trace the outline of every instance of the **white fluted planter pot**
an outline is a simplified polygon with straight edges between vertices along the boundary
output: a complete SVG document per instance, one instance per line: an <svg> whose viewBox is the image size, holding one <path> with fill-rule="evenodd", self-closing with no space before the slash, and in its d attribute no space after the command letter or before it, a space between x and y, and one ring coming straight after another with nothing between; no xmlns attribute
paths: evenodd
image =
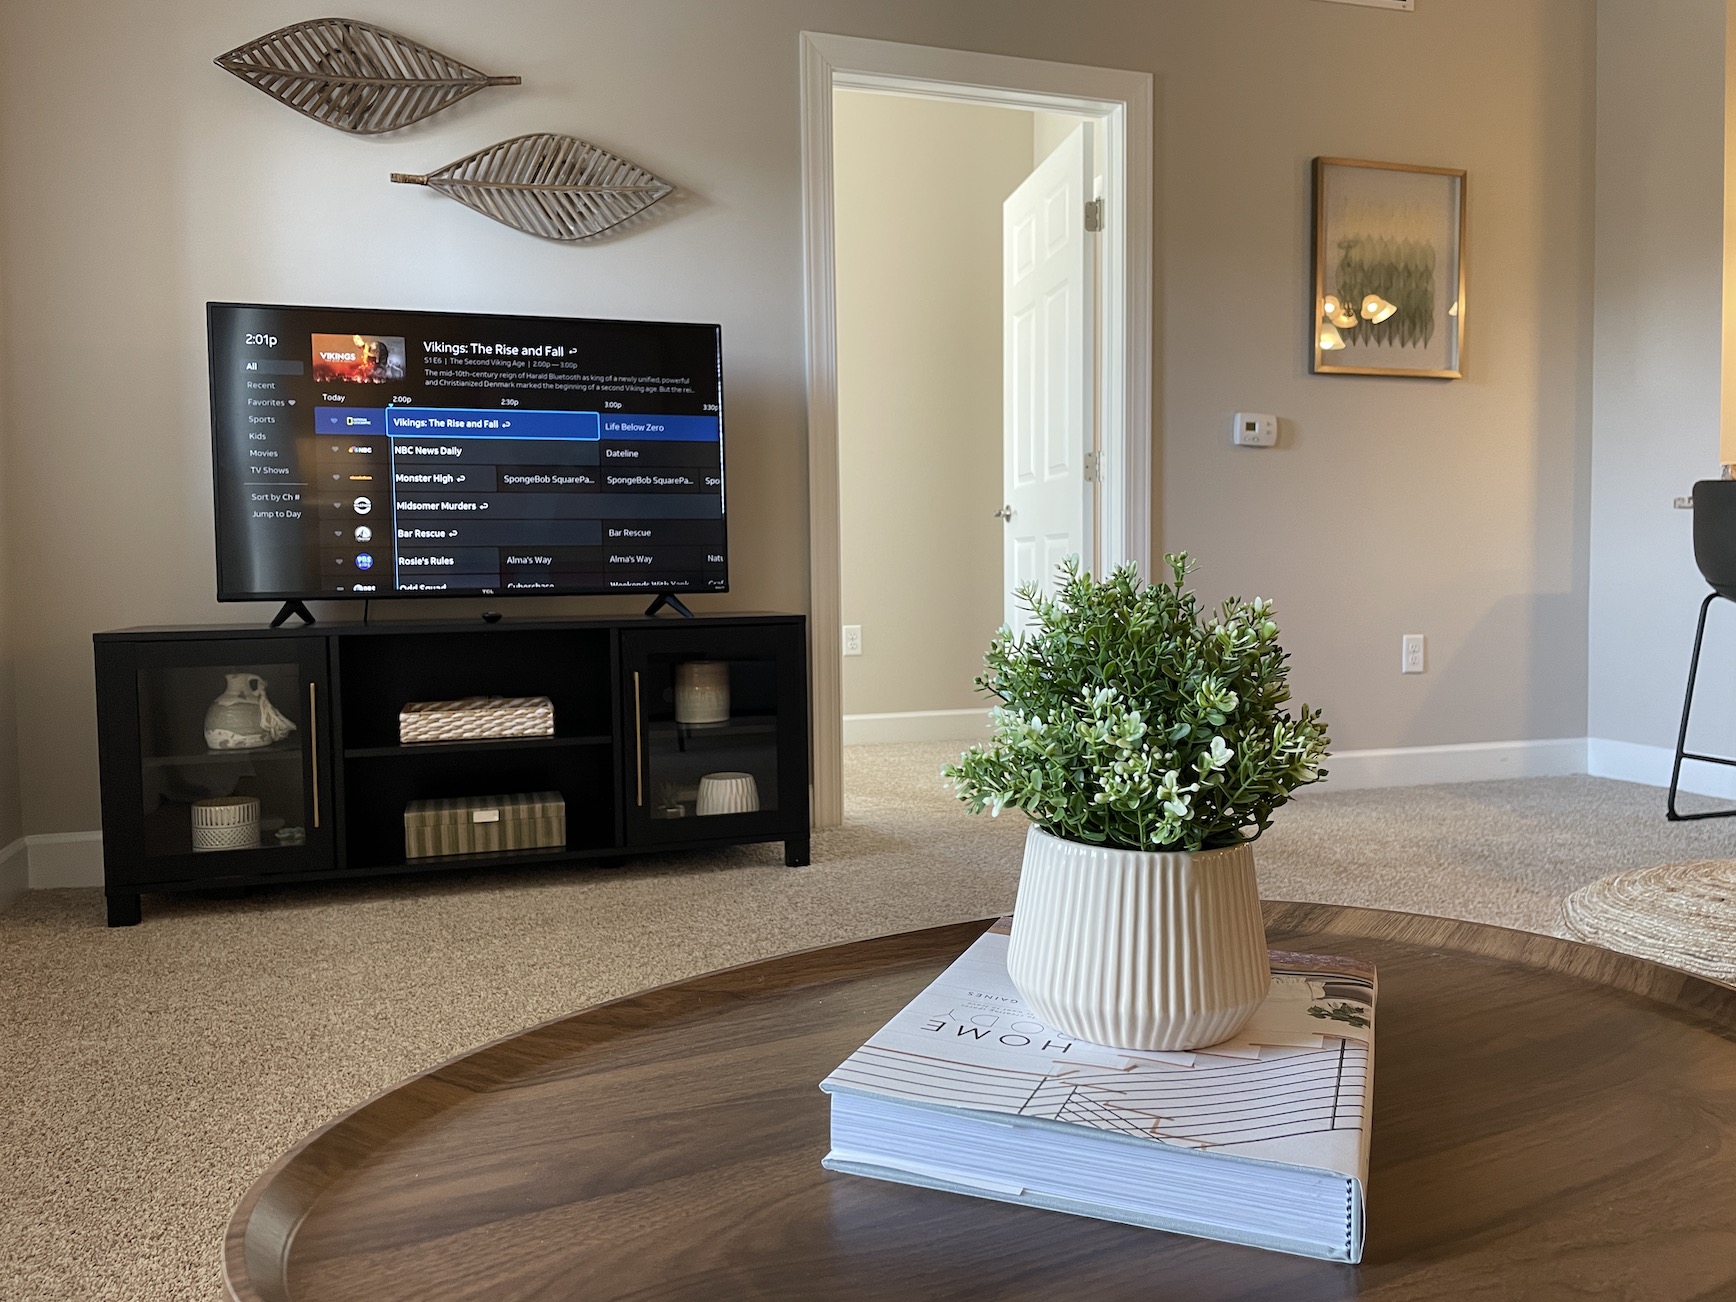
<svg viewBox="0 0 1736 1302"><path fill-rule="evenodd" d="M1048 1026L1094 1043L1129 1049L1180 1050L1205 1046L1231 1037L1248 1021L1268 993L1270 970L1252 849L1249 844L1195 853L1153 853L1101 847L1063 840L1032 826L1028 834L1008 954L1009 975L1028 1006Z"/></svg>

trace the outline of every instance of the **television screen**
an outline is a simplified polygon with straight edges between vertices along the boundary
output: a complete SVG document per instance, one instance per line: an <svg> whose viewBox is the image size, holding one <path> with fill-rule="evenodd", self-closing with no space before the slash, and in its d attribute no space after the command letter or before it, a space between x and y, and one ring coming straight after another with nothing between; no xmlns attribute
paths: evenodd
<svg viewBox="0 0 1736 1302"><path fill-rule="evenodd" d="M365 598L398 596L727 591L720 329L712 325L215 303L207 305L220 600Z"/></svg>

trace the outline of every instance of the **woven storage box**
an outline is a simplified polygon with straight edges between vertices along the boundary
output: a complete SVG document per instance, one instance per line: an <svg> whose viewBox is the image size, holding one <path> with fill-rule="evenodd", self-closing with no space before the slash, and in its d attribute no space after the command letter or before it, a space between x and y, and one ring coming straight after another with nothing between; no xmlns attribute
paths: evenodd
<svg viewBox="0 0 1736 1302"><path fill-rule="evenodd" d="M260 801L254 796L228 796L196 800L192 806L192 845L195 853L255 848L260 844Z"/></svg>
<svg viewBox="0 0 1736 1302"><path fill-rule="evenodd" d="M404 744L502 738L549 736L554 734L553 706L549 698L538 696L521 698L475 697L456 700L406 703L399 713L399 740Z"/></svg>
<svg viewBox="0 0 1736 1302"><path fill-rule="evenodd" d="M523 794L415 801L407 805L404 813L406 858L413 859L469 854L565 847L566 839L564 798L556 791Z"/></svg>

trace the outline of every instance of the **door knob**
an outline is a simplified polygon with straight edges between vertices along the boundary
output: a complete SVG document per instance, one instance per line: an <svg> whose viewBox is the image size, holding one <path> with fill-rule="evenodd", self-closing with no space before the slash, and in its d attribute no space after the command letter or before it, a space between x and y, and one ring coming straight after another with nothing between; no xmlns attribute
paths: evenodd
<svg viewBox="0 0 1736 1302"><path fill-rule="evenodd" d="M1011 505L1008 503L994 513L994 517L1009 523L1013 517L1014 511Z"/></svg>

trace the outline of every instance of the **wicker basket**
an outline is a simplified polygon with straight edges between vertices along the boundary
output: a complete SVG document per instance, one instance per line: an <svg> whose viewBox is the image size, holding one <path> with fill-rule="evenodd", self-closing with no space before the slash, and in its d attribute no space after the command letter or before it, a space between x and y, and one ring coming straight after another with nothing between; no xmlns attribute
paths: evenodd
<svg viewBox="0 0 1736 1302"><path fill-rule="evenodd" d="M410 744L521 737L545 737L554 735L554 717L552 703L546 696L517 698L476 697L453 700L408 703L402 707L399 716L399 734L401 743Z"/></svg>
<svg viewBox="0 0 1736 1302"><path fill-rule="evenodd" d="M516 795L471 797L410 802L404 812L406 859L565 847L566 842L565 803L560 792L540 792Z"/></svg>

